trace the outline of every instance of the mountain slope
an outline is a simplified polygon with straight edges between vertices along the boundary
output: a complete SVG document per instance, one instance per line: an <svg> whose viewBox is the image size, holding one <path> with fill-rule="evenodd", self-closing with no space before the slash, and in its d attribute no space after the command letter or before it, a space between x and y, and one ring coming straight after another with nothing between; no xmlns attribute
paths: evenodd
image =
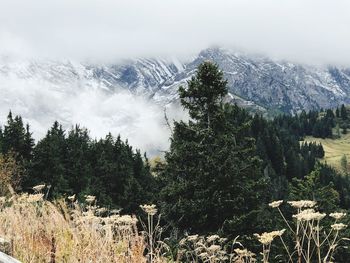
<svg viewBox="0 0 350 263"><path fill-rule="evenodd" d="M20 114L33 126L37 139L45 134L47 128L56 119L68 127L74 123L79 123L89 128L95 137L101 136L109 131L130 138L130 142L141 148L164 149L168 143L167 138L167 128L165 128L163 107L174 108L168 111L172 118L182 118L183 114L177 106L177 89L192 77L198 65L205 60L211 60L219 65L228 81L230 95L227 99L256 111L273 113L280 112L294 113L303 110L334 107L342 103L350 104L350 69L331 66L318 67L273 60L265 57L245 55L220 48L212 48L201 51L198 55L183 62L176 59L149 59L143 58L118 62L114 64L99 64L83 63L66 60L62 61L18 59L0 57L0 103L1 119L3 123L9 108L16 114Z"/></svg>

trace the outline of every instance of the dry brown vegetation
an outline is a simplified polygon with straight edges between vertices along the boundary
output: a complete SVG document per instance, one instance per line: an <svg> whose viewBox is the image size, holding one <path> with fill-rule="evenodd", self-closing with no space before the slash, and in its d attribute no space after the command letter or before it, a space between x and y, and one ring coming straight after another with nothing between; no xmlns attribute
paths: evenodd
<svg viewBox="0 0 350 263"><path fill-rule="evenodd" d="M134 216L113 214L106 210L92 205L81 207L75 202L68 203L63 200L59 200L54 203L44 200L41 193L33 195L24 194L20 195L14 195L10 198L0 198L0 236L12 241L13 245L13 256L23 262L33 262L37 263L44 262L67 262L71 263L80 262L146 262L145 249L147 245L145 241L145 236L139 232L136 226L137 220ZM153 256L153 262L160 262L159 257Z"/></svg>
<svg viewBox="0 0 350 263"><path fill-rule="evenodd" d="M80 262L89 263L115 262L136 263L149 262L153 263L170 262L226 262L241 263L258 262L259 256L247 250L236 240L228 243L226 238L215 235L208 236L190 235L179 241L177 255L173 255L172 259L161 254L170 250L160 239L161 230L157 214L158 210L155 205L144 205L140 206L147 216L147 222L141 222L144 231L137 228L138 219L134 216L126 215L119 215L119 211L98 207L94 196L86 196L84 206L75 201L75 195L68 198L68 202L62 199L54 202L44 200L44 195L40 192L45 186L41 185L35 187L37 194L13 194L7 197L0 197L0 236L10 241L13 245L13 256L23 262L48 263L63 262L76 263ZM332 213L328 215L334 222L329 230L323 229L320 223L327 215L316 211L316 202L307 200L287 202L296 210L293 226L286 220L280 208L283 201L276 201L269 204L272 208L277 209L285 222L288 230L279 230L255 235L257 239L262 245L261 262L268 263L273 241L279 238L286 252L285 256L288 262L329 262L333 260L333 255L342 240L350 240L341 236L341 232L348 226L340 222L347 215L342 212ZM295 247L288 247L284 241L285 232L289 232L294 238Z"/></svg>

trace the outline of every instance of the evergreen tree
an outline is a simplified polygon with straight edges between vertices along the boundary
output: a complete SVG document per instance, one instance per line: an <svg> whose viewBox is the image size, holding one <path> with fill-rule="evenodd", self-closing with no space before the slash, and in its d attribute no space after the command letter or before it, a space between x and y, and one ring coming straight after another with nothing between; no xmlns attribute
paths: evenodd
<svg viewBox="0 0 350 263"><path fill-rule="evenodd" d="M342 170L346 173L347 173L348 169L348 163L346 155L344 154L341 159L340 162Z"/></svg>
<svg viewBox="0 0 350 263"><path fill-rule="evenodd" d="M330 213L331 212L336 211L339 206L340 199L340 195L336 190L332 181L326 184L321 181L321 168L319 167L314 171L312 172L303 179L298 179L294 178L290 184L289 195L289 200L305 200L305 199L318 201L317 202L320 210Z"/></svg>
<svg viewBox="0 0 350 263"><path fill-rule="evenodd" d="M347 134L347 126L345 123L342 128L342 134Z"/></svg>
<svg viewBox="0 0 350 263"><path fill-rule="evenodd" d="M223 99L227 94L227 81L223 79L223 74L214 63L205 62L198 66L197 76L193 76L188 83L188 90L181 86L179 89L179 94L182 106L188 110L191 118L197 121L197 124L202 125L202 127L210 129L212 125L217 125L211 123L211 120L219 120L217 115L222 115L222 105Z"/></svg>
<svg viewBox="0 0 350 263"><path fill-rule="evenodd" d="M336 127L336 133L338 138L340 138L341 137L339 124L337 122Z"/></svg>
<svg viewBox="0 0 350 263"><path fill-rule="evenodd" d="M340 112L338 106L336 109L336 117L339 118L340 116Z"/></svg>
<svg viewBox="0 0 350 263"><path fill-rule="evenodd" d="M81 195L89 193L90 179L91 181L92 173L91 162L89 161L90 149L90 140L87 129L83 129L76 125L70 132L69 130L68 136L65 142L66 146L66 150L65 163L64 163L66 172L65 176L68 182L69 188L72 192L70 194L76 193Z"/></svg>
<svg viewBox="0 0 350 263"><path fill-rule="evenodd" d="M14 119L10 110L7 119L7 123L4 127L4 130L2 136L2 153L6 154L10 152L15 152L16 154L17 161L29 161L31 157L34 144L34 140L32 139L32 135L29 128L28 123L25 128L22 119L20 116L15 116Z"/></svg>
<svg viewBox="0 0 350 263"><path fill-rule="evenodd" d="M35 185L40 183L44 183L51 186L50 196L57 197L65 193L70 193L73 191L69 187L65 165L67 149L67 145L65 139L65 132L60 124L56 121L43 139L39 141L34 150L33 155L33 159L29 178L26 183L27 187Z"/></svg>
<svg viewBox="0 0 350 263"><path fill-rule="evenodd" d="M235 234L245 232L255 231L258 211L261 203L265 200L265 193L266 182L262 174L261 161L256 155L253 139L246 136L250 128L249 124L240 120L241 116L238 107L228 105L223 103L223 99L227 93L226 81L223 79L223 75L216 65L209 62L205 62L198 67L197 74L189 81L187 88L181 87L179 91L182 104L189 112L191 119L188 123L182 122L175 122L174 132L171 141L170 151L165 154L166 166L161 176L165 186L161 192L161 205L166 218L174 226L187 231L198 233L206 233L223 228L226 234Z"/></svg>
<svg viewBox="0 0 350 263"><path fill-rule="evenodd" d="M120 135L115 140L112 135L108 134L106 138L92 143L91 147L92 173L91 190L97 197L100 204L115 207L119 207L123 208L123 212L128 213L134 212L138 209L139 205L150 201L153 197L152 193L154 181L150 173L149 167L147 163L145 164L139 152L134 153L131 146L121 140Z"/></svg>
<svg viewBox="0 0 350 263"><path fill-rule="evenodd" d="M342 104L341 107L340 111L340 115L343 120L347 120L347 119L348 115L347 117L347 112L346 108L344 104Z"/></svg>

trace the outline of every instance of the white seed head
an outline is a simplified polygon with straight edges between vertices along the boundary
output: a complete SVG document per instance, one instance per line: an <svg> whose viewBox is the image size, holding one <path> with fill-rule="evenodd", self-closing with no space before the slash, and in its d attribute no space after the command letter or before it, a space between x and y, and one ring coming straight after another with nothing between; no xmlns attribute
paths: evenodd
<svg viewBox="0 0 350 263"><path fill-rule="evenodd" d="M197 240L199 236L198 235L198 234L194 235L191 235L187 236L186 240L189 241L191 241L192 242Z"/></svg>
<svg viewBox="0 0 350 263"><path fill-rule="evenodd" d="M269 204L270 207L275 208L279 207L283 202L283 200L277 200L279 201L274 201L270 203Z"/></svg>
<svg viewBox="0 0 350 263"><path fill-rule="evenodd" d="M85 195L85 199L87 203L92 204L96 199L96 197L91 195Z"/></svg>
<svg viewBox="0 0 350 263"><path fill-rule="evenodd" d="M6 201L6 197L5 196L1 196L0 199L0 205L5 203Z"/></svg>
<svg viewBox="0 0 350 263"><path fill-rule="evenodd" d="M72 202L74 202L76 197L75 193L74 195L70 196L68 196L68 200Z"/></svg>
<svg viewBox="0 0 350 263"><path fill-rule="evenodd" d="M234 248L234 252L240 257L253 257L256 255L250 251L246 249L244 249L236 248L235 250Z"/></svg>
<svg viewBox="0 0 350 263"><path fill-rule="evenodd" d="M292 207L300 209L303 208L311 208L315 206L316 204L316 202L315 201L307 200L301 200L299 201L289 201L288 204L290 204Z"/></svg>
<svg viewBox="0 0 350 263"><path fill-rule="evenodd" d="M107 208L103 207L99 208L96 210L96 213L100 215L105 213L106 211L107 213Z"/></svg>
<svg viewBox="0 0 350 263"><path fill-rule="evenodd" d="M152 204L152 205L143 204L145 205L140 205L141 209L148 214L152 216L156 214L158 210L157 211L156 205Z"/></svg>
<svg viewBox="0 0 350 263"><path fill-rule="evenodd" d="M43 194L30 194L27 198L27 202L32 203L42 201L44 196Z"/></svg>
<svg viewBox="0 0 350 263"><path fill-rule="evenodd" d="M208 251L212 252L212 253L217 251L221 249L221 246L217 245L210 245L212 246L208 247Z"/></svg>
<svg viewBox="0 0 350 263"><path fill-rule="evenodd" d="M219 239L220 239L220 236L216 235L212 235L207 237L207 242L210 243Z"/></svg>
<svg viewBox="0 0 350 263"><path fill-rule="evenodd" d="M335 213L331 213L329 216L337 220L338 220L346 216L346 213L336 212Z"/></svg>
<svg viewBox="0 0 350 263"><path fill-rule="evenodd" d="M119 214L122 209L114 209L110 211L110 214L114 215Z"/></svg>
<svg viewBox="0 0 350 263"><path fill-rule="evenodd" d="M315 210L311 209L306 209L295 215L292 216L297 219L299 221L307 221L316 220L318 221L323 219L326 215L325 213L315 212Z"/></svg>
<svg viewBox="0 0 350 263"><path fill-rule="evenodd" d="M338 223L336 224L331 225L331 228L334 230L339 231L344 229L348 226L342 223Z"/></svg>
<svg viewBox="0 0 350 263"><path fill-rule="evenodd" d="M46 185L44 184L40 184L42 185L37 185L32 188L36 193L37 193L41 191L45 188Z"/></svg>
<svg viewBox="0 0 350 263"><path fill-rule="evenodd" d="M265 232L260 235L258 234L254 234L254 235L258 240L260 243L265 245L270 244L273 240L275 238L279 236L282 236L285 231L285 229L283 229L279 231Z"/></svg>

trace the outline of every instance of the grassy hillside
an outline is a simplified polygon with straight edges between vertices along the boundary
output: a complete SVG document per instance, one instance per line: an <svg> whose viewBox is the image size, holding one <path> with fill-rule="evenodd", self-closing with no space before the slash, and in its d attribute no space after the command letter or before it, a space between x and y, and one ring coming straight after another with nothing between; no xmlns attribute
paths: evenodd
<svg viewBox="0 0 350 263"><path fill-rule="evenodd" d="M339 170L341 170L340 160L345 153L346 156L349 163L350 157L350 135L349 133L344 135L342 134L340 138L335 139L325 138L327 139L316 138L309 136L305 138L305 141L312 142L320 142L323 146L325 152L325 156L323 159L326 163Z"/></svg>

